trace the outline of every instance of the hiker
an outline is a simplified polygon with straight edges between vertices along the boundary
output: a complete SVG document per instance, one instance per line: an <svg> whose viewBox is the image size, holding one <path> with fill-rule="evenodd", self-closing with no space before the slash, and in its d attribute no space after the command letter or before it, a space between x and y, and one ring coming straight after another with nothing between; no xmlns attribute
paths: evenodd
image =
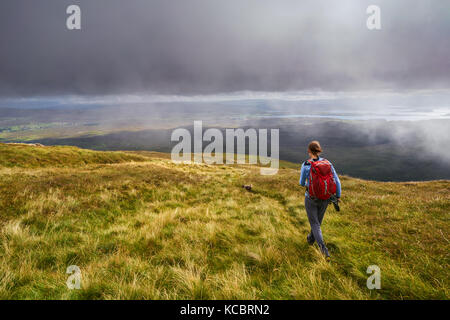
<svg viewBox="0 0 450 320"><path fill-rule="evenodd" d="M306 187L305 200L305 207L311 230L307 237L307 241L311 246L316 241L322 253L329 262L330 256L327 248L324 242L321 229L321 224L323 220L325 212L330 201L330 197L335 197L339 200L341 193L341 186L339 178L331 162L321 157L322 149L318 141L311 141L308 146L308 151L309 159L304 162L301 168L301 172L299 184Z"/></svg>

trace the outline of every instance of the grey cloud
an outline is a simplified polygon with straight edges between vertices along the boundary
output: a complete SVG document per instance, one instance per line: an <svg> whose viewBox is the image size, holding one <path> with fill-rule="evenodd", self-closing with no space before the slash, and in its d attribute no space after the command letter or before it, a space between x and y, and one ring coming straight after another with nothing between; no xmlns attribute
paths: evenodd
<svg viewBox="0 0 450 320"><path fill-rule="evenodd" d="M206 94L244 90L267 91L311 90L351 90L448 88L450 83L450 21L448 17L450 2L437 0L425 1L397 0L370 1L218 0L85 0L81 1L55 0L26 1L22 0L2 0L0 4L0 96L20 96L66 94L116 94L138 92L162 94ZM79 4L82 10L82 31L68 31L65 27L65 9L70 4ZM366 9L369 4L379 4L382 15L382 31L370 31L365 28Z"/></svg>

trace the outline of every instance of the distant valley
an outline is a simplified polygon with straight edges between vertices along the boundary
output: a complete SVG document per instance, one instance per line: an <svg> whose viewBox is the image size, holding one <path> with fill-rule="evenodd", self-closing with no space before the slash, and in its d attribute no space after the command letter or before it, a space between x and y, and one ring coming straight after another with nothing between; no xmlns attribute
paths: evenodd
<svg viewBox="0 0 450 320"><path fill-rule="evenodd" d="M218 103L175 103L137 104L130 106L101 106L38 108L0 108L0 142L37 142L47 145L70 145L97 150L147 150L165 152L170 152L175 143L170 141L171 132L176 128L183 127L192 130L194 120L203 120L204 131L210 127L222 129L229 128L280 128L280 159L300 164L306 159L306 144L313 139L321 141L325 150L324 156L330 159L341 173L360 178L384 181L417 181L450 178L450 119L388 121L383 119L355 120L342 119L336 116L332 108L322 108L319 113L315 106L304 107L300 110L293 108L281 112L276 108L262 101L251 101L243 105L234 102ZM307 117L303 117L299 114L311 114ZM346 113L346 118L351 114L351 110Z"/></svg>

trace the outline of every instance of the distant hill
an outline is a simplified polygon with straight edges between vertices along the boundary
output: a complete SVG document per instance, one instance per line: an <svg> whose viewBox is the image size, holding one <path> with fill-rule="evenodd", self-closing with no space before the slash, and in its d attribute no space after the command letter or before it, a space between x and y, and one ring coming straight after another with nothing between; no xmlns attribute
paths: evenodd
<svg viewBox="0 0 450 320"><path fill-rule="evenodd" d="M449 299L450 181L395 183L368 181L342 176L343 196L341 213L330 207L323 222L324 236L332 255L331 264L323 259L316 246L311 247L305 242L309 227L303 205L304 189L298 186L298 169L285 164L276 176L260 176L258 167L247 165L186 165L172 163L167 155L149 152L100 152L69 147L48 147L0 144L0 299ZM66 270L69 265L78 265L82 273L81 290L69 290L66 285L67 277ZM378 265L381 269L381 290L369 290L366 286L368 265ZM241 187L245 184L253 184L250 192Z"/></svg>
<svg viewBox="0 0 450 320"><path fill-rule="evenodd" d="M14 143L10 144L0 143L0 167L22 167L26 168L49 167L67 167L84 165L89 164L100 164L115 163L135 161L143 161L147 158L134 154L119 152L102 152L66 146L46 146L37 144Z"/></svg>

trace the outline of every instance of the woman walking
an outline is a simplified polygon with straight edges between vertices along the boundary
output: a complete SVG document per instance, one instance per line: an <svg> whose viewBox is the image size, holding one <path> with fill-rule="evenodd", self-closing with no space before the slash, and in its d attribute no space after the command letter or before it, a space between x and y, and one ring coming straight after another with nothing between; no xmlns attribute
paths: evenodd
<svg viewBox="0 0 450 320"><path fill-rule="evenodd" d="M318 141L311 141L308 146L308 151L309 159L304 162L302 166L299 184L306 187L305 200L305 207L311 230L307 237L307 242L312 246L316 241L324 257L329 261L330 257L328 250L324 242L322 234L321 227L325 212L330 201L330 197L334 196L339 200L341 193L341 186L339 178L331 162L321 157L322 149Z"/></svg>

